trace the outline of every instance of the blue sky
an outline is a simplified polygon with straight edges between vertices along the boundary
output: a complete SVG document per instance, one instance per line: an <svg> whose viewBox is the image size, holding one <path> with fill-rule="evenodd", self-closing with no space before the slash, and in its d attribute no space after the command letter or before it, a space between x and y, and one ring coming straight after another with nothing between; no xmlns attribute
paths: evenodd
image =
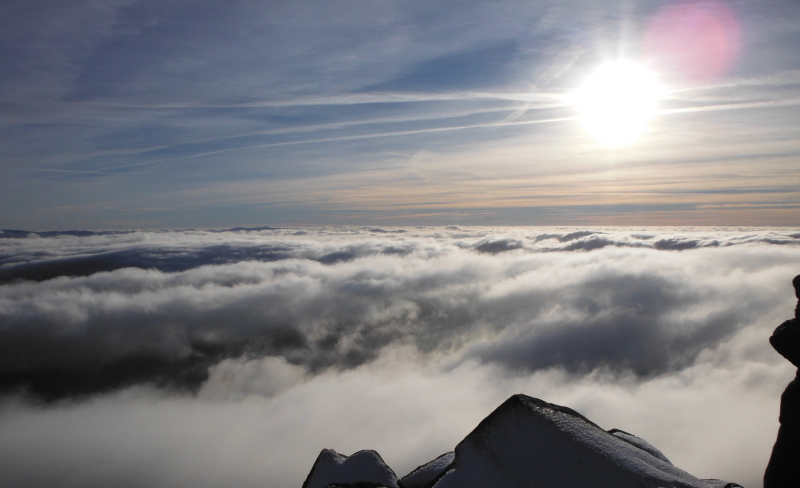
<svg viewBox="0 0 800 488"><path fill-rule="evenodd" d="M0 206L0 229L218 227L245 225L351 224L678 225L800 225L800 57L800 6L789 1L727 2L740 27L740 50L730 66L712 80L671 82L660 112L634 144L610 149L585 132L567 98L600 63L621 56L635 61L642 57L644 33L656 15L676 2L501 1L417 2L361 1L278 2L122 1L10 1L0 5Z"/></svg>

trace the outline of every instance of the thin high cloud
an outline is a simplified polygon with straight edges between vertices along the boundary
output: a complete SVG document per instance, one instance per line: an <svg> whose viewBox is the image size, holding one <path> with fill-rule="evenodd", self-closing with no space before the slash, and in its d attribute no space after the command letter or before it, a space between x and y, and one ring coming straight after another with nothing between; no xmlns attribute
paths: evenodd
<svg viewBox="0 0 800 488"><path fill-rule="evenodd" d="M578 119L568 102L551 102L547 103L527 104L517 107L501 107L463 111L449 114L428 115L422 114L410 117L382 118L324 124L313 124L304 126L263 131L253 131L227 136L196 140L135 150L106 151L85 155L58 163L71 165L106 157L131 156L145 156L154 152L169 151L179 148L183 150L191 146L212 143L227 144L239 140L282 135L298 135L362 127L371 131L367 133L305 138L287 141L235 144L231 147L209 151L187 151L179 156L144 160L126 164L117 164L100 169L89 170L54 168L29 168L35 171L109 175L129 172L133 169L194 158L213 156L239 151L308 144L336 143L381 138L391 138L447 132L573 122ZM451 98L433 94L426 97L410 96L363 98L359 96L276 103L250 104L231 106L231 108L240 108L261 106L270 107L313 105L355 105L377 103L419 102L465 100L498 100L517 101L534 100L539 97L509 94L505 96L479 93L470 98L455 95ZM657 114L662 115L788 107L800 105L800 99L787 99L783 97L774 100L756 101L730 101L728 96L711 97L718 103L710 104L699 103L691 107L660 109ZM494 113L507 116L488 122L438 126L417 129L372 131L386 124L438 122L454 119ZM530 115L533 111L563 109L565 116L544 118ZM226 108L222 106L206 107L175 107L165 106L149 108ZM565 98L569 94L552 95L552 99ZM690 97L679 97L684 102ZM702 102L713 101L704 98ZM528 116L519 121L524 114Z"/></svg>
<svg viewBox="0 0 800 488"><path fill-rule="evenodd" d="M549 124L575 120L575 116L517 121L504 120L485 123L428 128L349 135L323 138L317 138L289 141L275 142L251 145L241 145L236 147L205 152L187 154L170 158L143 161L127 165L115 166L108 169L117 171L135 167L149 166L173 161L210 156L232 152L263 148L309 144L334 143L370 139L417 135L462 130L498 127L506 127L539 124Z"/></svg>
<svg viewBox="0 0 800 488"><path fill-rule="evenodd" d="M78 227L175 226L190 221L187 208L207 208L208 202L194 195L216 192L223 217L213 222L205 210L196 225L209 226L241 217L240 188L256 180L261 188L333 175L351 175L353 190L377 183L401 194L408 183L395 175L407 172L412 155L430 154L432 170L468 158L476 174L499 171L506 185L530 176L515 163L521 157L534 174L563 166L565 159L594 167L609 156L586 136L564 99L610 54L625 51L635 59L639 35L658 7L649 4L630 9L616 3L475 1L446 4L364 2L357 10L328 2L313 2L304 8L278 2L241 2L224 6L169 1L129 0L108 3L85 0L67 4L51 2L35 7L23 1L4 2L0 40L10 53L2 83L4 140L13 141L0 148L6 227ZM664 114L642 138L651 158L661 162L702 159L706 175L716 174L707 159L757 155L792 144L796 122L791 113L798 100L795 64L798 30L784 19L797 17L790 1L758 6L733 2L746 36L741 58L729 76L702 87L689 86L664 103ZM337 197L327 184L317 186L318 200L301 205L288 197L279 202L301 217L280 222L326 223L320 216ZM620 201L640 195L648 183L613 173L607 177L637 183ZM770 224L787 224L784 213L764 210ZM442 173L442 188L458 186L458 175ZM790 160L782 168L763 170L760 175L791 174ZM342 211L357 212L365 198L352 198ZM494 199L479 209L518 208ZM124 199L127 216L107 211ZM688 205L710 203L684 196L673 199ZM512 211L498 211L499 220L513 224ZM463 209L471 203L451 197L446 203ZM701 186L695 179L677 184L683 189ZM268 188L257 203L262 204L277 192ZM423 204L418 214L442 210ZM586 194L585 188L572 188L570 194ZM168 201L181 192L181 205ZM528 183L527 195L540 193ZM388 205L408 204L395 197ZM747 141L731 155L727 150Z"/></svg>
<svg viewBox="0 0 800 488"><path fill-rule="evenodd" d="M276 107L360 105L377 103L383 104L452 101L479 101L490 100L521 101L531 103L539 102L544 108L564 106L556 103L564 99L562 94L547 92L497 92L475 91L448 91L446 92L394 92L352 93L298 97L275 100L250 101L237 103L202 103L192 102L169 104L138 105L108 102L92 102L87 105L103 108L156 109L192 109L215 108L253 108Z"/></svg>
<svg viewBox="0 0 800 488"><path fill-rule="evenodd" d="M371 118L349 121L344 121L320 124L311 124L267 130L250 131L226 136L186 141L173 144L115 151L102 151L72 157L70 160L60 161L59 164L72 164L103 157L126 156L144 156L167 150L178 148L186 148L196 145L244 140L265 136L296 135L319 132L334 131L358 127L379 127L384 125L438 121L468 117L481 114L500 114L510 112L526 112L537 108L542 109L563 107L563 104L543 104L536 106L527 102L524 106L512 107L506 106L463 108L455 107L451 110L402 116ZM253 148L300 144L309 144L376 137L388 137L426 132L425 129L415 132L380 132L376 134L365 134L350 136L340 136L332 138L316 138L252 145L237 145L232 148L209 152L191 153L179 158L187 158ZM141 107L144 108L180 108L191 109L214 108L240 108L260 105L245 104L241 105L204 107L200 106L170 107ZM177 159L151 160L133 164L139 166ZM39 171L82 171L50 168L30 168ZM352 103L392 103L391 100L381 101L376 99L371 101L354 102ZM438 130L454 130L481 126L467 126L465 127L445 127ZM107 170L116 170L128 168L132 165L117 166L108 167ZM108 174L112 171L82 170L86 172L104 173ZM453 100L446 98L437 98L432 94L433 100ZM288 103L284 106L296 106L304 103ZM319 104L338 105L335 101ZM433 128L426 130L434 133L437 129ZM515 101L510 97L507 101Z"/></svg>

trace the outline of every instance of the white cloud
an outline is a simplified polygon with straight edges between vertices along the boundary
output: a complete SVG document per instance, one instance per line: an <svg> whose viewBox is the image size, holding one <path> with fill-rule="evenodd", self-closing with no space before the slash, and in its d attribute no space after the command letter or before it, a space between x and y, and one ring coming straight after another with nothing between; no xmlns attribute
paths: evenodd
<svg viewBox="0 0 800 488"><path fill-rule="evenodd" d="M429 363L407 348L388 350L377 362L340 373L328 372L271 397L251 394L238 400L174 397L133 390L82 403L33 408L24 404L8 405L0 416L0 466L5 482L13 486L199 486L254 486L287 487L300 485L320 449L327 447L349 454L364 448L376 449L400 475L454 447L482 418L512 393L522 392L575 408L605 428L618 427L645 438L667 454L675 464L699 476L727 478L751 487L757 486L777 430L777 404L780 391L792 374L782 363L730 362L712 367L702 362L678 374L642 381L598 373L587 377L573 377L559 370L547 370L528 375L511 375L501 368L470 362L452 369Z"/></svg>
<svg viewBox="0 0 800 488"><path fill-rule="evenodd" d="M776 434L779 394L792 376L792 367L768 347L770 331L792 313L794 302L790 281L800 268L800 250L793 230L601 229L601 233L570 229L507 228L389 229L326 228L242 233L170 232L52 238L0 239L1 271L60 263L60 277L0 284L0 338L3 374L37 382L31 371L71 372L76 389L55 393L60 402L39 405L10 394L0 412L0 481L10 486L298 486L321 448L347 453L376 448L400 476L452 447L509 395L520 392L574 408L605 428L618 427L649 440L682 468L700 477L718 477L757 487ZM149 387L167 377L195 385L196 395ZM87 261L105 255L108 270L78 277ZM86 386L78 380L92 375L109 382Z"/></svg>
<svg viewBox="0 0 800 488"><path fill-rule="evenodd" d="M269 357L249 360L242 358L226 359L209 368L209 378L202 386L198 393L198 397L202 399L223 400L239 400L250 395L257 395L268 398L297 385L307 379L307 372L301 367L287 363L283 358Z"/></svg>

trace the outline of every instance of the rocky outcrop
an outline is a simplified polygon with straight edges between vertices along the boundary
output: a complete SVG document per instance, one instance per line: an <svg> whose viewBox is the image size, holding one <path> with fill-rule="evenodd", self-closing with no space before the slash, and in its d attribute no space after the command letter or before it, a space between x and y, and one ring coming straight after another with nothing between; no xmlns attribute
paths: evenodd
<svg viewBox="0 0 800 488"><path fill-rule="evenodd" d="M502 404L456 447L454 466L435 486L439 488L476 488L490 486L529 488L576 487L611 488L652 488L668 486L675 488L709 488L705 483L628 441L607 432L573 410L523 395L515 395Z"/></svg>
<svg viewBox="0 0 800 488"><path fill-rule="evenodd" d="M711 488L743 488L742 486L736 483L728 482L722 480L714 479L704 479L703 481Z"/></svg>
<svg viewBox="0 0 800 488"><path fill-rule="evenodd" d="M455 449L414 470L399 481L399 488L564 488L581 487L604 488L734 488L740 485L719 480L701 480L676 467L657 449L642 439L618 429L606 431L571 409L519 394L511 397L480 423ZM349 459L329 450L323 450L303 488L329 488L359 481L373 483L387 483L388 479L378 477L375 473L390 471L373 451L362 451L353 455L349 460L365 452L373 453L372 464L385 468L370 470L370 477L358 478L349 474L346 478L340 473L353 471L345 466ZM362 486L391 486L387 484Z"/></svg>
<svg viewBox="0 0 800 488"><path fill-rule="evenodd" d="M431 488L451 467L456 454L452 451L442 455L431 461L415 469L399 480L400 488Z"/></svg>
<svg viewBox="0 0 800 488"><path fill-rule="evenodd" d="M348 457L330 449L324 449L319 455L312 468L302 488L399 488L396 475L385 463L377 452L370 450L359 451Z"/></svg>
<svg viewBox="0 0 800 488"><path fill-rule="evenodd" d="M781 403L779 420L780 424L778 434L764 478L764 488L795 488L800 486L800 370L799 368L795 379L788 385L781 397ZM798 303L795 309L795 318L780 325L769 339L774 349L797 367L800 367L800 274L793 279L793 283Z"/></svg>

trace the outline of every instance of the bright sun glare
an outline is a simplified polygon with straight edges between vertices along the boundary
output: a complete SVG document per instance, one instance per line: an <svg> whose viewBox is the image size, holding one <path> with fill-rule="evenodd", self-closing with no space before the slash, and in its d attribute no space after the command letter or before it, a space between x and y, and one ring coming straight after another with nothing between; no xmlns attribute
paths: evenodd
<svg viewBox="0 0 800 488"><path fill-rule="evenodd" d="M662 96L662 90L652 72L643 66L624 61L618 61L601 65L577 91L575 102L580 112L580 118L587 129L605 143L611 146L620 146L631 142L646 129L648 121L655 115L658 101Z"/></svg>

